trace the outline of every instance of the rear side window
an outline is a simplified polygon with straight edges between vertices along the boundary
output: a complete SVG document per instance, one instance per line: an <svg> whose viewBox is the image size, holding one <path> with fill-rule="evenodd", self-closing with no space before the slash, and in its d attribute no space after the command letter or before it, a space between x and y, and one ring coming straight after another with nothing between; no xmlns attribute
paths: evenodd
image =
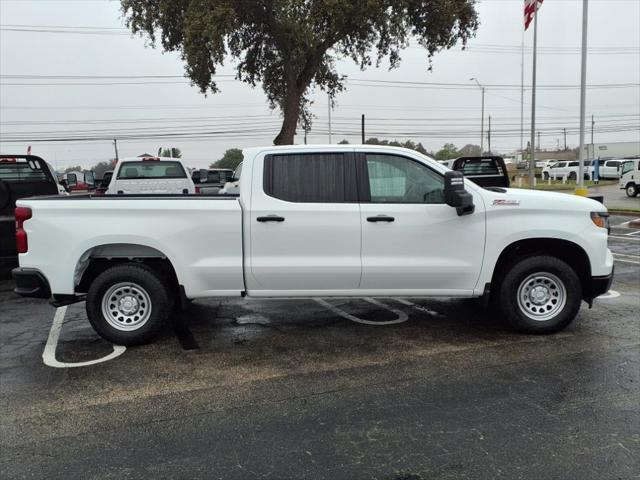
<svg viewBox="0 0 640 480"><path fill-rule="evenodd" d="M50 180L45 171L41 168L39 163L32 161L28 162L18 158L15 162L0 162L0 180L10 183L44 182L49 184Z"/></svg>
<svg viewBox="0 0 640 480"><path fill-rule="evenodd" d="M264 189L266 194L279 199L291 202L316 203L337 203L357 201L357 189L355 173L355 163L351 160L351 155L343 153L306 153L303 154L269 155L265 158L264 179Z"/></svg>
<svg viewBox="0 0 640 480"><path fill-rule="evenodd" d="M117 179L169 179L186 178L186 172L180 162L162 161L133 161L131 162L123 162L118 173Z"/></svg>

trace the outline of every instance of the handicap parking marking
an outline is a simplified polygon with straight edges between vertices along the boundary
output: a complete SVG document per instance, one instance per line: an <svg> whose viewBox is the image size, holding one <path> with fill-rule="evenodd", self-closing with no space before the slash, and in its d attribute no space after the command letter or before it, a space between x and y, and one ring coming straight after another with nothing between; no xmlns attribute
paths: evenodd
<svg viewBox="0 0 640 480"><path fill-rule="evenodd" d="M608 300L606 299L611 299L620 297L621 295L620 293L614 290L610 290L604 294L595 298L599 300L602 299Z"/></svg>
<svg viewBox="0 0 640 480"><path fill-rule="evenodd" d="M68 368L83 367L106 362L115 358L121 355L126 351L126 347L117 345L113 345L113 352L101 358L93 360L81 362L61 362L56 359L56 351L66 312L68 307L65 306L57 308L46 345L42 355L44 364L50 367L57 368Z"/></svg>

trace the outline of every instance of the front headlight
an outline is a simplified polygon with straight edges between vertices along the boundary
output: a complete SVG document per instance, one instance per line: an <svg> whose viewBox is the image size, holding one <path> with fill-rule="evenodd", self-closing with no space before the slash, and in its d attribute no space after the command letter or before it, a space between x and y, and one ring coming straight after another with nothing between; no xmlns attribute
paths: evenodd
<svg viewBox="0 0 640 480"><path fill-rule="evenodd" d="M605 212L591 212L591 218L594 224L599 227L607 229L607 232L610 232L609 213Z"/></svg>

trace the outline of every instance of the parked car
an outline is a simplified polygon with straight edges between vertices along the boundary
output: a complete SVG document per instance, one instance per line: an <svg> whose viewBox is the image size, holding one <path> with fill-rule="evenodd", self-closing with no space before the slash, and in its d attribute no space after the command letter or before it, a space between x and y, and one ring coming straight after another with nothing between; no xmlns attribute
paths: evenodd
<svg viewBox="0 0 640 480"><path fill-rule="evenodd" d="M106 171L103 175L102 179L97 182L96 188L93 195L100 196L105 195L107 191L113 176L113 171Z"/></svg>
<svg viewBox="0 0 640 480"><path fill-rule="evenodd" d="M601 179L620 179L620 166L624 163L624 159L603 159L598 161L598 177ZM595 170L595 163L594 168Z"/></svg>
<svg viewBox="0 0 640 480"><path fill-rule="evenodd" d="M631 198L636 197L640 192L640 159L635 159L633 160L626 160L621 166L620 171L619 188L625 190L627 196Z"/></svg>
<svg viewBox="0 0 640 480"><path fill-rule="evenodd" d="M233 170L229 169L210 169L208 170L205 169L201 170L194 170L192 173L192 180L195 185L197 193L208 194L218 194L220 190L233 176Z"/></svg>
<svg viewBox="0 0 640 480"><path fill-rule="evenodd" d="M543 168L542 173L542 178L547 181L549 178L556 179L561 179L566 176L567 179L575 181L578 179L579 171L579 161L560 161ZM592 161L584 161L584 166L583 175L585 180L589 180L593 179L594 166Z"/></svg>
<svg viewBox="0 0 640 480"><path fill-rule="evenodd" d="M537 169L538 168L545 169L543 168L549 167L558 162L558 160L553 159L549 159L547 160L537 161L535 165Z"/></svg>
<svg viewBox="0 0 640 480"><path fill-rule="evenodd" d="M48 195L66 194L63 187L59 184L49 165L38 156L0 155L0 272L6 275L14 267L18 265L18 256L16 240L23 241L22 237L16 238L15 221L16 221L14 212L17 200L21 198Z"/></svg>
<svg viewBox="0 0 640 480"><path fill-rule="evenodd" d="M174 196L134 195L20 200L16 226L21 243L20 268L14 269L15 292L26 297L51 298L59 305L85 300L88 320L101 337L123 346L147 342L158 332L175 305L185 305L189 299L209 297L443 297L480 297L493 304L512 326L524 332L551 333L566 327L576 317L582 300L590 301L607 291L613 279L613 257L607 246L608 212L603 205L591 199L558 193L514 189L488 190L464 180L464 176L413 150L383 146L331 146L257 147L245 150L239 196Z"/></svg>
<svg viewBox="0 0 640 480"><path fill-rule="evenodd" d="M484 156L480 157L460 157L453 162L452 170L462 172L465 177L482 187L497 187L508 188L510 185L510 181L506 166L502 157L496 156Z"/></svg>
<svg viewBox="0 0 640 480"><path fill-rule="evenodd" d="M137 157L118 160L114 169L114 173L107 190L107 195L137 194L195 194L195 186L180 160L175 158L148 156L150 157Z"/></svg>

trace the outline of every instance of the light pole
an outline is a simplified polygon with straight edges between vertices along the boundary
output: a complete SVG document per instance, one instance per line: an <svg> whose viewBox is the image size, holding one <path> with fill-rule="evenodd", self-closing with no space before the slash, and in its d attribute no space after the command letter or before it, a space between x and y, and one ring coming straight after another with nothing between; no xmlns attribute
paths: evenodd
<svg viewBox="0 0 640 480"><path fill-rule="evenodd" d="M475 81L477 85L481 88L482 94L481 120L481 142L480 146L481 150L481 155L483 155L484 151L484 115L485 93L485 87L482 86L477 79L477 78L474 77L469 80L471 81Z"/></svg>

